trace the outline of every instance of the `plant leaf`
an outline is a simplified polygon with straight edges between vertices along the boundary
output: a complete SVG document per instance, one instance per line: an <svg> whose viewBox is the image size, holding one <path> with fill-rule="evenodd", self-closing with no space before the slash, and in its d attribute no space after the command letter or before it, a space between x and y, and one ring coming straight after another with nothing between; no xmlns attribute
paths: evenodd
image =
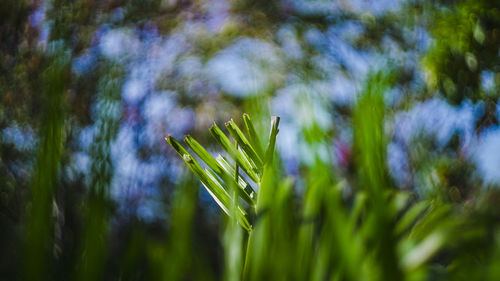
<svg viewBox="0 0 500 281"><path fill-rule="evenodd" d="M209 129L212 135L219 143L224 149L240 166L247 175L256 183L260 183L260 177L257 172L244 154L239 150L234 147L226 136L218 126L215 124Z"/></svg>
<svg viewBox="0 0 500 281"><path fill-rule="evenodd" d="M233 176L234 172L230 172L223 168L221 164L206 151L195 139L188 135L184 140L187 145L193 150L198 157L206 163L208 167L214 171L217 176L218 176L230 186L236 187L238 193L246 202L252 206L255 206L255 202L250 195L253 193L253 189L251 187L248 193L246 185L236 181Z"/></svg>
<svg viewBox="0 0 500 281"><path fill-rule="evenodd" d="M275 148L276 137L279 131L278 127L279 125L280 117L276 116L272 116L271 126L270 133L267 150L266 151L266 164L272 163L273 158L274 154Z"/></svg>
<svg viewBox="0 0 500 281"><path fill-rule="evenodd" d="M243 119L249 136L249 140L252 145L252 146L261 158L261 159L265 156L264 151L262 144L249 115L245 113L244 115L243 113Z"/></svg>
<svg viewBox="0 0 500 281"><path fill-rule="evenodd" d="M233 201L228 197L230 201L231 202L227 205L230 207L234 207L233 208L227 210L226 213L230 216L235 216L242 227L249 231L251 230L251 226L247 218L246 217L246 211L242 209L240 205L235 201L237 200ZM206 174L215 184L218 188L220 191L220 189L224 190L222 186L222 184L217 178L215 174L211 171L207 169L205 169ZM229 210L234 210L232 209L236 209L236 213L234 213ZM236 204L236 206L233 206L233 204Z"/></svg>
<svg viewBox="0 0 500 281"><path fill-rule="evenodd" d="M173 137L169 136L166 140L181 156L186 164L202 183L207 190L221 208L229 215L229 208L231 201L228 193L218 181L209 173L200 166L196 161Z"/></svg>
<svg viewBox="0 0 500 281"><path fill-rule="evenodd" d="M253 201L255 198L255 192L251 186L243 177L239 176L238 177L238 184L250 197ZM227 174L234 174L235 172L234 168L231 166L223 156L219 155L216 159L217 161L221 166Z"/></svg>
<svg viewBox="0 0 500 281"><path fill-rule="evenodd" d="M254 149L251 144L233 120L226 122L226 127L231 135L233 136L238 143L238 144L249 157L251 161L253 161L259 170L263 167L263 162L261 158Z"/></svg>

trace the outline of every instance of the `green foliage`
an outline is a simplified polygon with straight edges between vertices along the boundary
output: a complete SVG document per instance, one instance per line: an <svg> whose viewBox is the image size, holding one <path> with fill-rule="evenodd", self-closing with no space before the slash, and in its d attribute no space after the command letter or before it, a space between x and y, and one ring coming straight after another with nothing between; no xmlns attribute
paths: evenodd
<svg viewBox="0 0 500 281"><path fill-rule="evenodd" d="M147 250L150 267L149 272L151 280L162 280L169 281L184 280L186 276L190 275L195 262L192 255L194 246L192 245L193 233L193 226L197 205L192 203L197 199L198 192L195 181L192 177L186 176L180 184L174 197L173 204L170 211L171 215L171 228L166 242L155 242L149 243ZM209 279L207 275L205 279Z"/></svg>
<svg viewBox="0 0 500 281"><path fill-rule="evenodd" d="M255 194L254 190L251 186L238 172L240 167L261 191L262 183L265 171L272 162L276 138L278 131L279 117L273 117L268 146L264 155L261 148L253 146L233 120L226 123L226 127L232 136L236 141L237 145L232 144L229 139L215 123L210 129L212 135L228 154L234 162L236 166L233 168L224 157L220 156L214 158L195 140L189 135L183 140L210 169L203 169L193 157L171 135L166 140L177 152L188 166L202 183L213 198L222 209L226 213L231 216L236 216L239 222L247 231L251 231L251 226L247 212L240 205L237 198L242 198L254 211L258 211L262 204L255 203L264 201L266 199L261 199L263 192L259 192L259 197L255 199ZM257 143L255 129L249 116L245 116L245 122L253 143ZM238 195L234 201L232 195L233 191ZM234 205L238 207L231 207Z"/></svg>
<svg viewBox="0 0 500 281"><path fill-rule="evenodd" d="M336 181L332 174L332 166L318 159L312 166L308 167L307 190L302 202L298 204L293 200L294 182L292 178L281 178L279 165L271 162L279 118L274 118L265 158L253 144L256 138L249 115L244 116L248 138L233 121L227 123L228 130L235 139L237 145L233 144L216 125L211 128L211 132L231 158L237 169L225 172L223 167L230 165L225 161L215 160L201 145L188 136L185 141L214 173L207 169L203 170L190 154L171 136L166 140L181 156L219 205L230 218L224 231L225 263L225 280L428 280L444 273L433 269L441 263L436 257L459 243L468 243L484 236L478 227L475 233L469 231L467 219L461 218L452 205L430 200L416 201L414 195L391 188L385 163L386 139L384 132L384 107L383 94L390 81L389 77L380 73L371 76L363 93L360 97L354 114L356 158L359 176L359 181L356 186L348 187L345 181ZM240 165L255 176L256 198L247 193L241 193L244 189L242 185L236 186L237 172ZM251 197L256 206L249 204L245 210L238 198ZM463 235L457 236L458 229L468 229ZM236 222L248 232L245 236L237 226ZM348 190L354 193L350 199L344 195ZM262 167L257 164L262 158L267 159ZM455 252L458 261L463 253ZM234 181L229 177L236 170Z"/></svg>
<svg viewBox="0 0 500 281"><path fill-rule="evenodd" d="M44 280L52 274L50 261L45 257L52 251L53 233L53 214L57 214L57 206L54 202L53 197L58 184L60 163L63 145L64 105L64 95L67 85L67 69L69 62L69 56L62 44L54 44L51 51L51 55L48 59L49 63L43 74L44 87L43 91L44 99L44 112L41 131L41 142L31 189L31 205L27 215L27 225L25 246L24 267L25 280Z"/></svg>

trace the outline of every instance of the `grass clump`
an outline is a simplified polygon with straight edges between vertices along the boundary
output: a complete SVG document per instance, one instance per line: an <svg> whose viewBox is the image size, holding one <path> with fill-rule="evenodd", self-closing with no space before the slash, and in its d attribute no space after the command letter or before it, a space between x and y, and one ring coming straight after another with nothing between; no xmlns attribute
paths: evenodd
<svg viewBox="0 0 500 281"><path fill-rule="evenodd" d="M229 216L222 240L225 248L224 279L229 280L430 280L434 278L453 278L457 271L443 255L451 255L453 262L460 262L469 254L456 245L473 243L485 238L482 226L474 225L458 206L433 198L419 200L413 192L399 190L392 187L386 164L386 139L384 131L385 109L383 94L388 79L379 73L368 78L367 86L357 102L353 119L356 180L348 181L337 177L332 164L319 157L310 165L306 167L302 181L306 187L304 195L298 196L295 188L297 184L293 177L283 175L279 161L273 161L280 117L272 117L267 145L263 147L249 115L243 115L244 130L232 120L225 124L234 141L233 143L215 123L209 131L229 157L214 157L189 135L184 139L185 143L208 168L203 168L187 150L171 136L165 139L178 153L224 212Z"/></svg>

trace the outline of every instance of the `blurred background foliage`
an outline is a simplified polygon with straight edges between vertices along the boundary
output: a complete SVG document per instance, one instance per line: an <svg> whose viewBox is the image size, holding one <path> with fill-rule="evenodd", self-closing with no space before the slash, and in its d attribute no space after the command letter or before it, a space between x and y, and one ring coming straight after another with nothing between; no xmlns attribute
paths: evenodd
<svg viewBox="0 0 500 281"><path fill-rule="evenodd" d="M500 170L499 89L500 3L486 0L400 0L396 1L340 0L283 0L279 1L209 0L1 0L0 9L0 280L272 280L498 280L500 273L499 202ZM232 118L243 128L242 113L249 113L263 145L267 140L270 115L281 116L275 165L264 186L273 187L264 197L272 198L268 216L249 218L254 228L251 236L232 219L228 219L164 140L168 135L180 139L188 133L213 154L223 152L208 132L214 121L220 125Z"/></svg>

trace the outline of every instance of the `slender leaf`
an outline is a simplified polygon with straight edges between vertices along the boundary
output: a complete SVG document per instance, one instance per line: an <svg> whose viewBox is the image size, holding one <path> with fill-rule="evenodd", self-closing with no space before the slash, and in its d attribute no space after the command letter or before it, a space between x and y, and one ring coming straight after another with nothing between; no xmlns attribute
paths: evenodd
<svg viewBox="0 0 500 281"><path fill-rule="evenodd" d="M214 171L216 175L226 182L231 186L235 186L239 195L249 204L253 206L255 203L252 197L253 190L249 185L244 182L236 182L233 176L234 172L230 172L223 168L221 164L206 151L195 139L188 135L184 140L187 145L193 150L198 157L206 163L208 167ZM250 189L248 190L247 185Z"/></svg>
<svg viewBox="0 0 500 281"><path fill-rule="evenodd" d="M250 163L244 154L233 146L230 141L218 126L215 124L209 129L212 135L219 143L229 155L235 159L243 170L254 182L258 183L260 182L260 178L258 174L257 169L253 167L252 163Z"/></svg>
<svg viewBox="0 0 500 281"><path fill-rule="evenodd" d="M214 174L208 169L203 170L203 169L196 161L173 137L169 136L166 140L179 154L183 153L182 157L184 161L191 170L198 178L209 193L216 202L226 214L230 215L230 207L232 203L230 197L228 193L224 187L222 182L219 181L215 174ZM248 231L251 229L250 223L248 221L246 217L246 213L243 209L239 208L238 220L242 226Z"/></svg>
<svg viewBox="0 0 500 281"><path fill-rule="evenodd" d="M166 140L181 156L187 165L198 178L202 183L220 207L228 214L230 202L229 195L226 190L207 173L203 169L196 161L173 137L169 136Z"/></svg>
<svg viewBox="0 0 500 281"><path fill-rule="evenodd" d="M243 177L239 176L238 177L238 185L249 195L253 202L255 199L255 192L251 186ZM231 166L223 156L219 155L216 159L217 161L221 166L224 170L226 174L234 174L235 172L234 168Z"/></svg>
<svg viewBox="0 0 500 281"><path fill-rule="evenodd" d="M249 140L252 145L252 146L261 158L265 156L263 147L258 134L256 131L252 121L249 115L245 113L244 115L243 113L243 119L249 136Z"/></svg>
<svg viewBox="0 0 500 281"><path fill-rule="evenodd" d="M256 165L258 169L261 169L263 165L263 162L261 158L254 149L251 144L233 120L226 122L226 127L230 133L235 139L238 143L238 144L249 157Z"/></svg>
<svg viewBox="0 0 500 281"><path fill-rule="evenodd" d="M276 116L272 117L270 133L267 150L266 151L266 164L272 162L275 148L276 137L279 131L278 127L279 125L280 117Z"/></svg>

